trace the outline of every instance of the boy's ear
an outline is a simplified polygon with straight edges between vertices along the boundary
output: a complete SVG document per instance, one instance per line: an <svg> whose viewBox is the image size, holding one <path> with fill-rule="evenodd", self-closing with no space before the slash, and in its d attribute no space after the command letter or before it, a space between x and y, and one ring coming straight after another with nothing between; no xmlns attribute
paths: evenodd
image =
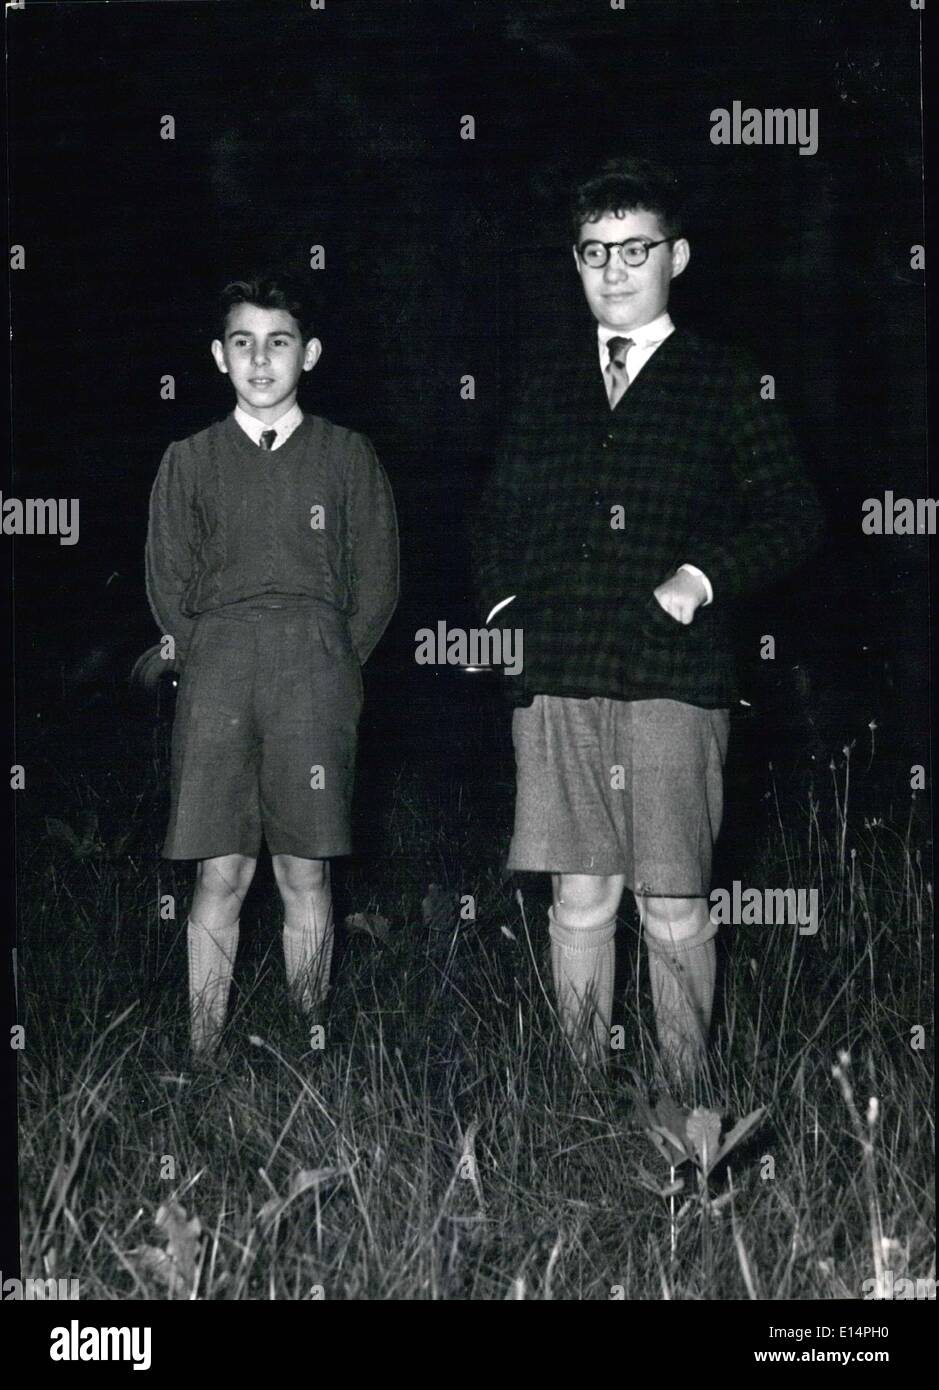
<svg viewBox="0 0 939 1390"><path fill-rule="evenodd" d="M682 273L688 265L691 254L689 242L684 238L679 238L672 244L672 278Z"/></svg>
<svg viewBox="0 0 939 1390"><path fill-rule="evenodd" d="M217 339L212 341L211 346L211 351L219 371L224 374L228 374L228 370L224 358L224 351L221 341Z"/></svg>
<svg viewBox="0 0 939 1390"><path fill-rule="evenodd" d="M321 355L323 349L321 341L315 337L308 340L305 349L303 368L304 371L310 371L315 366Z"/></svg>

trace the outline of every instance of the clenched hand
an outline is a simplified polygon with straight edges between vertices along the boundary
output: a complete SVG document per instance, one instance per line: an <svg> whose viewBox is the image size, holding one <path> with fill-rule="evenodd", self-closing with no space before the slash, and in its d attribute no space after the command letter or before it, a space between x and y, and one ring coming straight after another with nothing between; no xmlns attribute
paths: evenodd
<svg viewBox="0 0 939 1390"><path fill-rule="evenodd" d="M678 571L654 590L654 596L659 604L671 617L685 625L691 624L697 610L705 600L707 595L703 581L697 576L685 571Z"/></svg>

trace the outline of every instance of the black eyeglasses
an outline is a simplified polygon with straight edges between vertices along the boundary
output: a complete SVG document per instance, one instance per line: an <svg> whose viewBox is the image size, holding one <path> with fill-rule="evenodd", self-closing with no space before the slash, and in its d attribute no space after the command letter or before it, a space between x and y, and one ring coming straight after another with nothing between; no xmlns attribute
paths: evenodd
<svg viewBox="0 0 939 1390"><path fill-rule="evenodd" d="M578 248L578 253L582 261L591 268L602 268L607 266L613 248L619 248L622 262L629 267L639 267L647 261L650 250L662 244L673 242L677 237L669 237L656 241L650 241L638 238L619 242L607 243L595 240L588 240L581 243Z"/></svg>

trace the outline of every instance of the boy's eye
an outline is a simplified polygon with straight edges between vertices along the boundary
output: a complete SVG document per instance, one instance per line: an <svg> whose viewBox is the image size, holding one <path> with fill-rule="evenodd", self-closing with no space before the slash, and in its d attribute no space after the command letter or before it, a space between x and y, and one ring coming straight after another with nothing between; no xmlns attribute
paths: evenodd
<svg viewBox="0 0 939 1390"><path fill-rule="evenodd" d="M237 336L232 338L232 343L235 348L243 350L251 347L251 341L246 337ZM271 347L283 348L288 346L290 340L284 337L279 337L271 340Z"/></svg>

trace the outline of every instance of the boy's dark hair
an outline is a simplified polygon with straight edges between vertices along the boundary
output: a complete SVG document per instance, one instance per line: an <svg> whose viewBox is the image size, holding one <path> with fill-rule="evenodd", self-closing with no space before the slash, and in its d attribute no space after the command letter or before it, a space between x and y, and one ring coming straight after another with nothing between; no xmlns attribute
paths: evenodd
<svg viewBox="0 0 939 1390"><path fill-rule="evenodd" d="M291 314L299 326L304 344L314 335L313 312L309 293L301 281L291 273L269 272L228 283L219 294L217 316L217 338L223 342L229 311L242 303L266 309L281 309Z"/></svg>
<svg viewBox="0 0 939 1390"><path fill-rule="evenodd" d="M600 220L606 213L615 214L642 209L657 215L664 236L675 237L682 235L684 218L677 178L667 167L642 158L619 158L608 160L594 173L576 186L571 207L571 214L575 243L578 239L583 222Z"/></svg>

